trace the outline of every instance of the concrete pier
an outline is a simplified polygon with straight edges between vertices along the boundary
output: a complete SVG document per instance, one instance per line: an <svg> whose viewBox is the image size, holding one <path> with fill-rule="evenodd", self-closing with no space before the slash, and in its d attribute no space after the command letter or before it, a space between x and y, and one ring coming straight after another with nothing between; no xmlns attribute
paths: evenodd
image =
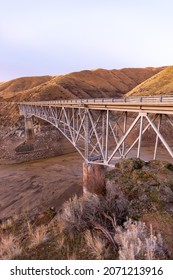
<svg viewBox="0 0 173 280"><path fill-rule="evenodd" d="M25 117L25 136L26 142L30 142L30 141L34 140L34 135L33 122L32 117Z"/></svg>
<svg viewBox="0 0 173 280"><path fill-rule="evenodd" d="M106 193L105 182L105 167L101 165L98 165L84 162L83 165L83 191L84 193L88 192L93 193L99 195L103 195Z"/></svg>

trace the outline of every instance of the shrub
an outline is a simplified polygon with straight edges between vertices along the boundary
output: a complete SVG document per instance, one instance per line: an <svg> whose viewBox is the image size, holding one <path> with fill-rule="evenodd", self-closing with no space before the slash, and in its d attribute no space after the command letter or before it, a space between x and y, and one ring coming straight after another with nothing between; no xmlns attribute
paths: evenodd
<svg viewBox="0 0 173 280"><path fill-rule="evenodd" d="M160 259L158 258L165 259L166 257L165 252L165 248L164 248L162 239L160 234L157 236L154 235L152 230L152 226L151 225L149 230L146 226L145 223L133 221L130 218L124 225L124 227L119 226L116 231L114 239L115 239L119 246L119 259L124 260L146 259L147 260Z"/></svg>
<svg viewBox="0 0 173 280"><path fill-rule="evenodd" d="M99 210L100 205L100 201L97 195L89 194L85 194L85 195L79 198L76 197L78 196L75 196L64 204L63 207L62 211L59 215L58 218L62 225L62 230L73 231L84 231L93 220L96 214Z"/></svg>

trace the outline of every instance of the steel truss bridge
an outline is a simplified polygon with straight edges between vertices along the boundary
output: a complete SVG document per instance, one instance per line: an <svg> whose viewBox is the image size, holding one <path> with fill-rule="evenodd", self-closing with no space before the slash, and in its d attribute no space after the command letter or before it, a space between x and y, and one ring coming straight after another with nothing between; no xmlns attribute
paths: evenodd
<svg viewBox="0 0 173 280"><path fill-rule="evenodd" d="M149 97L126 98L112 99L90 99L68 100L47 101L37 102L27 102L19 103L20 113L27 119L35 116L48 122L57 128L72 144L87 163L91 163L112 166L116 160L122 159L127 157L134 147L138 158L141 156L142 140L145 135L153 139L148 145L153 147L153 159L155 159L158 152L158 146L160 145L166 149L169 155L173 158L173 150L170 143L170 133L173 132L173 97L161 97Z"/></svg>

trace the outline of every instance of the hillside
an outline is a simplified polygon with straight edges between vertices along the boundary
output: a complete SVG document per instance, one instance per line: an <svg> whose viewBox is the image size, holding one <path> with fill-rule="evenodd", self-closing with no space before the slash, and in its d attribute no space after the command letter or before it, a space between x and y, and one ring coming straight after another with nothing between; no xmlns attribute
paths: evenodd
<svg viewBox="0 0 173 280"><path fill-rule="evenodd" d="M127 96L144 96L163 95L172 95L173 93L173 66L170 66L153 76L148 79L142 83L137 86L129 92L128 91Z"/></svg>
<svg viewBox="0 0 173 280"><path fill-rule="evenodd" d="M39 85L50 80L53 77L49 76L43 76L39 77L35 76L37 77L29 77L19 78L6 82L1 82L0 85L0 92L8 95L8 93L13 92L13 93L27 90L34 87Z"/></svg>
<svg viewBox="0 0 173 280"><path fill-rule="evenodd" d="M50 77L52 76L34 77L28 77L20 78L6 82L0 84L0 99L7 101L39 100L58 99L62 98L64 99L69 98L106 97L119 96L127 92L145 80L149 78L157 73L163 69L161 68L153 68L150 67L146 68L127 68L119 70L112 70L98 69L90 71L91 70L80 71L82 72L76 72L65 75Z"/></svg>

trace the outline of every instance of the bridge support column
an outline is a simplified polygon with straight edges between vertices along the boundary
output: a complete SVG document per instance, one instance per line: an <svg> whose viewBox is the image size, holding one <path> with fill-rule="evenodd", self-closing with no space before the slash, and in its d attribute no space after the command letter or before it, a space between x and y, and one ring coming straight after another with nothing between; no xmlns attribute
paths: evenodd
<svg viewBox="0 0 173 280"><path fill-rule="evenodd" d="M83 192L86 193L88 192L93 193L99 195L103 195L106 193L105 180L105 167L101 165L93 164L84 162L83 165Z"/></svg>
<svg viewBox="0 0 173 280"><path fill-rule="evenodd" d="M30 142L30 141L34 140L34 135L33 122L32 117L25 117L25 136L26 142Z"/></svg>

